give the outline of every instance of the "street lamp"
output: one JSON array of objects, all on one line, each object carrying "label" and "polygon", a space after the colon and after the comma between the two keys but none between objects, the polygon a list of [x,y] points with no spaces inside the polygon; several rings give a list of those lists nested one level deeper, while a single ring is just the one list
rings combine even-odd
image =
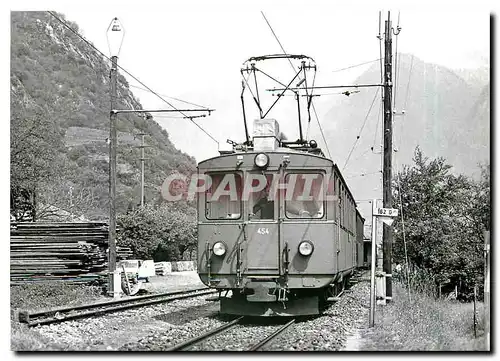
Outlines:
[{"label": "street lamp", "polygon": [[109,244],[108,261],[108,295],[119,298],[121,286],[120,272],[116,270],[116,167],[117,161],[116,157],[117,139],[117,132],[116,128],[117,114],[111,110],[116,109],[117,87],[117,61],[123,40],[124,36],[124,31],[119,20],[115,17],[111,22],[107,31],[107,35],[108,45],[111,57],[110,84],[110,126],[109,171],[109,233],[108,240]]}]

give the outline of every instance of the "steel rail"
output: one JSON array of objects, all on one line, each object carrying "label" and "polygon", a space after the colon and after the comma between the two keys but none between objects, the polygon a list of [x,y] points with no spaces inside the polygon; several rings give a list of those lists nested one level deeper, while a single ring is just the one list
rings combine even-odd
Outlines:
[{"label": "steel rail", "polygon": [[[61,322],[74,319],[87,317],[129,309],[151,305],[181,299],[200,296],[217,292],[217,291],[205,287],[186,291],[181,291],[150,295],[90,304],[67,307],[56,308],[48,310],[34,312],[24,311],[19,311],[18,317],[19,322],[26,323],[31,326]],[[71,313],[78,310],[88,310],[83,312]]]},{"label": "steel rail", "polygon": [[213,329],[199,336],[190,339],[186,341],[165,350],[166,351],[180,351],[201,341],[209,337],[220,333],[231,328],[236,326],[245,316],[241,316],[230,322],[215,329]]},{"label": "steel rail", "polygon": [[275,338],[284,331],[295,322],[295,319],[293,319],[284,325],[267,337],[258,343],[250,347],[247,351],[256,351],[261,348]]}]

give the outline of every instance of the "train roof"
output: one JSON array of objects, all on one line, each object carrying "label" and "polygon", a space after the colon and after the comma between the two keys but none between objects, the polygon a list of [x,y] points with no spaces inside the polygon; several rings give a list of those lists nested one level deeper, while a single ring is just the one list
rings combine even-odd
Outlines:
[{"label": "train roof", "polygon": [[198,166],[206,162],[210,161],[214,159],[226,157],[230,156],[247,154],[270,153],[288,153],[304,155],[311,156],[318,158],[323,159],[332,163],[333,165],[333,161],[325,156],[319,148],[314,148],[319,151],[305,151],[292,148],[284,147],[279,147],[274,150],[265,151],[261,150],[255,150],[251,149],[244,151],[221,151],[219,156],[211,157],[199,162]]}]

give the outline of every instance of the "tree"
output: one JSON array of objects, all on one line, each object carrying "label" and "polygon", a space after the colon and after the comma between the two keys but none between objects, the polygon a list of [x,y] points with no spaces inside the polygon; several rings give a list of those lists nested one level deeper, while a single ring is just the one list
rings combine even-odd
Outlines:
[{"label": "tree", "polygon": [[[461,285],[465,292],[472,287],[482,273],[482,223],[488,223],[490,210],[489,201],[489,174],[485,167],[483,171],[483,180],[478,183],[462,175],[455,175],[450,173],[451,166],[441,157],[431,160],[423,155],[418,146],[415,152],[413,167],[407,166],[396,176],[394,187],[395,207],[402,205],[407,253],[410,263],[429,272],[437,284],[448,281],[454,285]],[[400,218],[394,223],[395,231],[394,258],[396,262],[405,262],[405,249],[403,241],[403,225]]]},{"label": "tree", "polygon": [[56,174],[58,169],[56,163],[62,143],[61,135],[57,126],[47,115],[42,108],[35,105],[25,105],[14,99],[11,103],[11,140],[10,144],[11,160],[11,215],[18,221],[28,219],[36,220],[37,199],[40,188]]}]

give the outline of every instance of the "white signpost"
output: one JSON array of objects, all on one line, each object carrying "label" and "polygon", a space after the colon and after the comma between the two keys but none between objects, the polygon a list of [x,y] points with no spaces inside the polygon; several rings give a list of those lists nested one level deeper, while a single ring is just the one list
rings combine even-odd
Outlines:
[{"label": "white signpost", "polygon": [[373,198],[372,205],[372,226],[371,239],[372,245],[371,258],[371,276],[370,299],[370,303],[369,326],[374,327],[375,307],[376,302],[375,291],[375,274],[376,252],[376,228],[377,218],[389,226],[391,226],[394,220],[393,216],[394,217],[398,216],[398,209],[390,208],[381,208],[377,207],[377,200]]},{"label": "white signpost", "polygon": [[374,215],[379,216],[386,216],[393,217],[398,216],[398,209],[390,208],[380,208],[374,207]]}]

